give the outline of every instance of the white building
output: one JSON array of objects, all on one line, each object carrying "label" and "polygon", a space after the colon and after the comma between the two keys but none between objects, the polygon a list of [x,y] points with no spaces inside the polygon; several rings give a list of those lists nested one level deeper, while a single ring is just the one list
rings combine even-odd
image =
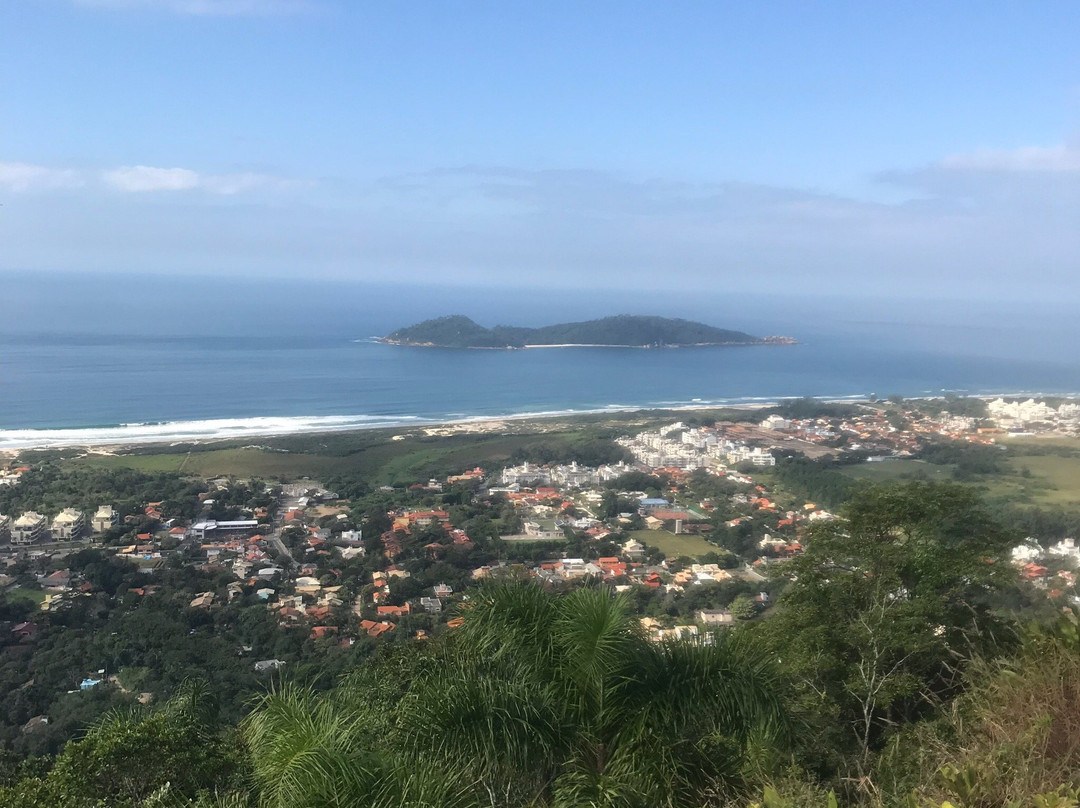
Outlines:
[{"label": "white building", "polygon": [[85,524],[83,512],[72,508],[66,508],[53,519],[51,527],[52,536],[53,540],[70,540],[79,538],[83,531]]},{"label": "white building", "polygon": [[1043,553],[1043,549],[1036,543],[1034,539],[1028,538],[1023,543],[1012,548],[1010,555],[1013,562],[1021,565],[1036,561],[1042,557]]},{"label": "white building", "polygon": [[1007,402],[999,398],[987,404],[988,414],[1003,424],[1016,423],[1023,424],[1036,421],[1048,421],[1058,414],[1055,409],[1042,402],[1031,399],[1021,402]]},{"label": "white building", "polygon": [[1072,562],[1074,566],[1080,564],[1080,550],[1074,538],[1067,538],[1048,548],[1050,555],[1064,558]]},{"label": "white building", "polygon": [[557,465],[551,470],[550,477],[551,481],[568,487],[575,488],[599,484],[602,480],[599,473],[595,468],[579,466],[576,461],[568,465]]},{"label": "white building", "polygon": [[92,529],[97,533],[102,533],[112,528],[116,525],[118,514],[111,505],[100,505],[94,514],[91,521]]},{"label": "white building", "polygon": [[791,428],[791,421],[783,418],[781,416],[773,414],[764,419],[761,424],[761,428],[772,430],[785,430]]},{"label": "white building", "polygon": [[774,466],[776,461],[774,456],[768,450],[757,447],[752,448],[743,446],[733,450],[728,453],[728,462],[734,465],[745,462],[749,462],[756,466]]},{"label": "white building", "polygon": [[212,534],[217,534],[213,537],[236,533],[242,533],[257,529],[258,525],[258,520],[243,520],[221,521],[207,520],[195,523],[189,527],[187,533],[188,537],[204,541]]},{"label": "white building", "polygon": [[44,536],[46,525],[46,517],[36,512],[31,511],[23,513],[13,524],[11,531],[11,543],[16,544],[32,544]]},{"label": "white building", "polygon": [[521,485],[534,484],[549,485],[552,480],[550,471],[546,468],[538,467],[525,461],[521,466],[504,469],[501,476],[501,482],[505,485],[517,484]]}]

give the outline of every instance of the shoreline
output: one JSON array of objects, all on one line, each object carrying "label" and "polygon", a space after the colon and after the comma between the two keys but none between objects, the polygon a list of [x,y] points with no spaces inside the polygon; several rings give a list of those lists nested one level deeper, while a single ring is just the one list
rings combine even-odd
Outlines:
[{"label": "shoreline", "polygon": [[[706,402],[659,405],[630,405],[576,410],[534,411],[495,415],[479,415],[456,418],[397,416],[365,422],[366,416],[283,417],[270,419],[216,419],[201,421],[174,421],[157,424],[126,424],[113,427],[10,430],[0,430],[0,455],[14,455],[19,452],[51,449],[120,450],[151,446],[187,444],[202,445],[253,438],[267,439],[382,430],[399,433],[421,429],[433,434],[449,429],[462,433],[491,431],[510,422],[545,421],[632,413],[706,411],[722,409],[751,411],[777,405],[781,399],[726,404]],[[218,426],[218,434],[175,431],[168,435],[133,434],[120,439],[77,437],[77,433],[131,430],[178,427],[188,424],[222,424],[230,422],[295,421],[295,426],[238,427]],[[861,398],[821,399],[843,403],[861,403],[869,400]],[[322,419],[344,421],[340,423],[311,423]],[[42,433],[36,437],[21,438],[28,433]],[[15,433],[21,437],[6,437]]]},{"label": "shoreline", "polygon": [[[13,457],[24,451],[63,449],[112,452],[151,446],[190,444],[199,446],[248,439],[272,439],[303,435],[336,434],[382,430],[400,433],[422,428],[430,434],[478,433],[496,431],[513,423],[641,413],[671,412],[675,413],[729,410],[753,411],[777,406],[798,397],[749,397],[740,399],[606,406],[601,408],[536,411],[456,417],[384,416],[293,416],[234,418],[123,424],[109,426],[42,429],[0,429],[0,456]],[[963,396],[985,400],[1000,398],[1079,398],[1080,393],[1001,392]],[[822,403],[873,404],[868,394],[854,394],[845,396],[817,397]],[[905,400],[930,400],[944,396],[905,396]]]}]

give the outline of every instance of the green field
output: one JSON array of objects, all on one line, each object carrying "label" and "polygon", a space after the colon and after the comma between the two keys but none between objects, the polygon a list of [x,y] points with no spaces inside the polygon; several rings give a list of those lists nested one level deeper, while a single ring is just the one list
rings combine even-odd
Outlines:
[{"label": "green field", "polygon": [[462,434],[446,436],[407,435],[395,441],[386,432],[350,433],[302,436],[266,440],[266,448],[225,446],[220,448],[194,447],[189,451],[146,447],[128,453],[112,455],[88,455],[74,459],[74,463],[103,468],[129,468],[147,472],[180,472],[203,477],[229,476],[292,480],[306,477],[319,480],[339,475],[364,478],[375,484],[411,483],[479,465],[495,467],[504,464],[521,452],[538,451],[572,451],[597,440],[596,432],[587,426],[563,431],[532,432],[525,434]]},{"label": "green field", "polygon": [[30,589],[22,587],[15,587],[6,593],[7,597],[12,600],[27,600],[39,605],[45,601],[47,595],[44,591],[36,589]]},{"label": "green field", "polygon": [[630,534],[633,538],[642,543],[659,549],[669,557],[677,557],[681,556],[696,557],[712,552],[721,552],[718,547],[708,542],[699,536],[684,534],[677,535],[663,530],[637,530]]},{"label": "green field", "polygon": [[[1067,507],[1080,507],[1080,455],[1072,456],[1080,447],[1080,440],[1068,445],[1060,442],[1040,443],[1014,441],[1010,443],[1013,454],[1004,459],[1004,471],[995,475],[982,475],[964,481],[983,487],[988,498],[1008,500],[1017,504],[1052,505]],[[843,467],[842,472],[851,477],[877,483],[884,483],[908,479],[951,480],[955,478],[955,467],[951,465],[937,465],[918,460],[901,459]],[[1061,454],[1045,452],[1054,452],[1056,447],[1060,447]],[[1032,454],[1024,452],[1029,446]]]},{"label": "green field", "polygon": [[[1034,503],[1067,506],[1080,506],[1080,458],[1054,455],[1025,455],[1011,458],[1006,462],[1012,473],[1010,482],[1021,485]],[[1031,477],[1023,476],[1025,471],[1029,473]]]},{"label": "green field", "polygon": [[876,483],[890,482],[896,480],[912,478],[936,480],[953,479],[954,467],[950,465],[934,465],[922,460],[896,459],[877,462],[870,462],[852,466],[846,466],[839,469],[846,475]]}]

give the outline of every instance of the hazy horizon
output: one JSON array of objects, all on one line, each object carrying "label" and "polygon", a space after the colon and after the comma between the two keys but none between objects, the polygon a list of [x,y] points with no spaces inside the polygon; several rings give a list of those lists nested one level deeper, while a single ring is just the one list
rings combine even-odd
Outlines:
[{"label": "hazy horizon", "polygon": [[733,295],[975,300],[1054,304],[1080,295],[1080,6],[1062,2],[1022,6],[966,2],[934,7],[809,7],[789,1],[750,6],[687,2],[661,7],[641,3],[412,5],[371,7],[337,0],[36,0],[0,9],[0,103],[8,123],[0,153],[0,286],[9,301],[27,277],[54,278],[58,299],[68,294],[67,273],[190,278],[193,285],[231,278],[406,284],[530,290],[719,289]]}]

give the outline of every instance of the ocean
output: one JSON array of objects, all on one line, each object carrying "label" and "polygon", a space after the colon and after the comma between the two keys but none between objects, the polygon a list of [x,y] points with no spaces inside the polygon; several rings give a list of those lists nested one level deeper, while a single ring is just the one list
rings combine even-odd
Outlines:
[{"label": "ocean", "polygon": [[[565,413],[621,408],[753,403],[790,397],[859,398],[875,395],[1008,394],[1068,394],[1080,391],[1079,327],[1067,307],[904,301],[868,301],[776,295],[689,294],[682,290],[581,291],[464,289],[339,283],[190,281],[72,276],[62,285],[30,276],[2,279],[5,303],[0,331],[0,449],[33,446],[241,437],[537,413]],[[410,348],[377,344],[371,338],[429,316],[464,312],[486,326],[502,323],[534,325],[626,313],[680,316],[759,335],[783,334],[800,340],[795,346],[659,349],[572,348],[496,351]]]}]

